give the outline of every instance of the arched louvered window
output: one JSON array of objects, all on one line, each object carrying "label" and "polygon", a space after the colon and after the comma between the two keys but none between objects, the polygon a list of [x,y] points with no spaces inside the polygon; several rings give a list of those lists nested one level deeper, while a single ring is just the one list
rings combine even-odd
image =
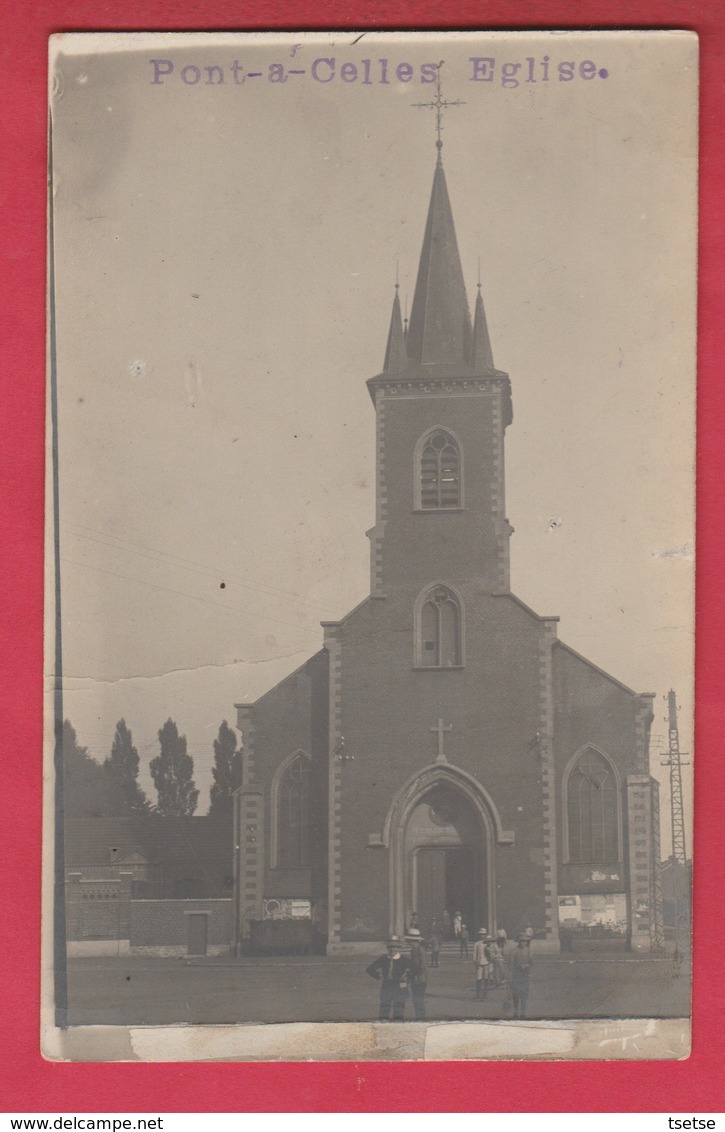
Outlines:
[{"label": "arched louvered window", "polygon": [[310,858],[310,818],[311,764],[308,758],[300,753],[289,762],[277,785],[277,866],[284,868],[299,868],[308,866]]},{"label": "arched louvered window", "polygon": [[419,604],[419,612],[417,660],[418,665],[426,667],[447,667],[460,666],[462,662],[461,633],[461,611],[459,601],[447,587],[438,585],[427,592]]},{"label": "arched louvered window", "polygon": [[457,508],[461,506],[461,458],[458,444],[448,431],[438,429],[430,434],[425,440],[420,451],[419,484],[420,498],[419,502],[422,509],[434,509]]},{"label": "arched louvered window", "polygon": [[619,841],[617,783],[613,768],[607,759],[598,752],[590,748],[581,754],[570,771],[567,784],[568,856],[571,862],[611,862],[619,859]]}]

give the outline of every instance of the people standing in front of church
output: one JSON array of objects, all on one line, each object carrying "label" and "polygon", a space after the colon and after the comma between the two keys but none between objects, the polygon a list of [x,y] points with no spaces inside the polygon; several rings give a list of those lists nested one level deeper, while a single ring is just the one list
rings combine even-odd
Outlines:
[{"label": "people standing in front of church", "polygon": [[462,923],[459,935],[460,953],[461,957],[469,958],[469,953],[468,943],[469,941],[469,934],[467,926]]},{"label": "people standing in front of church", "polygon": [[401,941],[397,936],[392,936],[387,944],[387,952],[371,963],[366,969],[366,973],[377,980],[381,980],[379,1015],[380,1022],[403,1021],[406,1006],[411,968],[410,959],[402,954]]},{"label": "people standing in front of church", "polygon": [[458,941],[460,937],[463,922],[462,919],[462,913],[458,911],[454,913],[453,922],[453,931],[454,939]]},{"label": "people standing in front of church", "polygon": [[429,939],[429,945],[431,956],[431,967],[439,968],[439,960],[441,948],[441,940],[436,927],[434,928]]},{"label": "people standing in front of church", "polygon": [[486,997],[489,974],[489,962],[486,949],[487,930],[483,928],[479,930],[473,950],[473,961],[476,981],[475,996],[477,1001],[483,1001]]},{"label": "people standing in front of church", "polygon": [[514,1014],[514,1019],[523,1019],[525,1015],[530,985],[531,960],[530,953],[530,937],[524,932],[518,937],[516,950],[511,955],[511,989],[513,998]]},{"label": "people standing in front of church", "polygon": [[409,980],[415,1020],[420,1021],[426,1021],[426,1007],[425,998],[427,986],[427,961],[424,944],[420,930],[412,927],[406,935],[406,940],[410,945],[410,969]]}]

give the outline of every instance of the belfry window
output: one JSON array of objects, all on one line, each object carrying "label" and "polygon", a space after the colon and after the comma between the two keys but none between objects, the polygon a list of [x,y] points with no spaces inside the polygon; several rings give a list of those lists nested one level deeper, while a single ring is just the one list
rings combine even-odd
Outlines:
[{"label": "belfry window", "polygon": [[447,587],[441,585],[433,588],[425,594],[419,608],[417,664],[423,667],[455,667],[462,665],[461,632],[461,613],[459,601]]},{"label": "belfry window", "polygon": [[277,785],[277,866],[284,868],[301,868],[310,865],[310,822],[311,768],[310,759],[300,752],[288,763]]},{"label": "belfry window", "polygon": [[613,768],[607,759],[596,751],[589,748],[579,757],[569,773],[567,784],[568,854],[571,862],[610,862],[619,860],[617,785]]},{"label": "belfry window", "polygon": [[426,439],[420,452],[419,482],[420,496],[420,508],[425,509],[434,509],[457,508],[461,506],[461,463],[459,447],[454,438],[445,430],[439,429],[430,434]]}]

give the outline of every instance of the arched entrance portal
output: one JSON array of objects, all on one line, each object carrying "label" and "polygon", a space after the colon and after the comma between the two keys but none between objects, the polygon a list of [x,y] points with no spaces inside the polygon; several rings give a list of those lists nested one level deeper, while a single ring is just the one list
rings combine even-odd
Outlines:
[{"label": "arched entrance portal", "polygon": [[472,936],[480,926],[488,926],[487,858],[488,848],[484,832],[469,801],[459,789],[444,783],[439,783],[431,788],[414,808],[407,823],[405,837],[406,879],[406,905],[404,919],[408,925],[414,912],[424,934],[429,934],[436,923],[438,930],[452,923],[455,914],[459,911]]},{"label": "arched entrance portal", "polygon": [[494,802],[478,781],[466,772],[447,764],[436,764],[423,770],[404,785],[393,801],[384,827],[383,842],[390,852],[390,930],[398,935],[404,932],[414,911],[423,932],[429,931],[434,919],[440,924],[445,911],[451,917],[459,910],[473,935],[480,927],[495,928],[494,845],[512,843],[513,833],[503,830]]}]

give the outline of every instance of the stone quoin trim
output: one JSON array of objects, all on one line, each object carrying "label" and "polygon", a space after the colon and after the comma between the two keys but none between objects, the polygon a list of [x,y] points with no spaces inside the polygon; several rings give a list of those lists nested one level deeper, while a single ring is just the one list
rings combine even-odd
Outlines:
[{"label": "stone quoin trim", "polygon": [[328,946],[339,945],[341,940],[342,830],[342,767],[338,754],[343,734],[341,728],[341,626],[339,622],[323,622],[324,643],[329,655],[329,762],[328,777],[329,787],[328,840]]},{"label": "stone quoin trim", "polygon": [[492,455],[492,474],[489,488],[490,492],[489,501],[495,530],[496,548],[497,585],[500,590],[508,590],[510,583],[510,571],[509,566],[511,529],[505,517],[504,448],[504,433],[505,427],[502,417],[502,390],[492,401],[491,421],[492,429],[491,451]]},{"label": "stone quoin trim", "polygon": [[367,534],[371,541],[370,554],[370,581],[371,597],[384,597],[383,568],[383,552],[385,533],[387,522],[387,488],[385,474],[385,397],[381,394],[376,403],[376,524]]},{"label": "stone quoin trim", "polygon": [[264,808],[264,795],[262,789],[250,785],[238,788],[234,795],[234,869],[235,894],[233,912],[234,920],[234,950],[237,955],[243,941],[249,937],[249,922],[253,919],[261,919],[263,915],[265,847]]},{"label": "stone quoin trim", "polygon": [[237,730],[241,733],[242,775],[242,786],[253,784],[254,779],[254,746],[255,730],[253,718],[253,712],[254,704],[234,704],[237,712]]},{"label": "stone quoin trim", "polygon": [[629,922],[632,946],[636,950],[649,949],[652,918],[658,913],[651,903],[655,890],[652,874],[655,867],[652,850],[652,829],[658,817],[653,812],[653,803],[656,793],[653,789],[651,777],[644,775],[631,774],[626,776],[626,800],[628,839],[626,864],[630,897],[629,904]]},{"label": "stone quoin trim", "polygon": [[387,492],[385,458],[386,445],[385,440],[385,415],[386,399],[382,395],[376,405],[376,446],[377,480],[376,517],[378,522],[383,521],[387,518]]},{"label": "stone quoin trim", "polygon": [[545,923],[547,939],[558,939],[558,884],[554,739],[553,666],[552,650],[557,638],[557,618],[542,618],[542,630],[539,640],[539,688],[540,692],[539,743],[538,755],[541,761],[541,783],[543,842],[543,880]]}]

